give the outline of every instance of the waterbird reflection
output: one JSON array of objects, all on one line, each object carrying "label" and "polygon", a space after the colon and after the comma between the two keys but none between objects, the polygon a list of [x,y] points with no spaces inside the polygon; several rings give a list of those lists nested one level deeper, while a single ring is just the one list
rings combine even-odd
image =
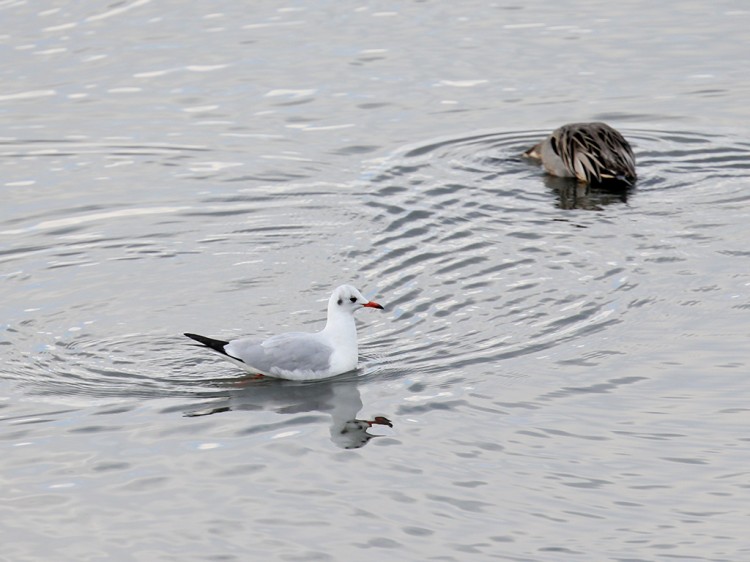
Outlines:
[{"label": "waterbird reflection", "polygon": [[609,184],[585,184],[574,179],[546,175],[544,179],[545,185],[557,195],[559,208],[567,210],[577,209],[586,210],[601,210],[605,206],[615,203],[627,203],[630,192],[633,188],[624,183],[620,184],[613,183]]},{"label": "waterbird reflection", "polygon": [[363,408],[358,379],[352,373],[341,376],[322,381],[310,382],[299,382],[268,378],[264,379],[244,378],[233,382],[234,387],[225,397],[201,409],[184,412],[186,417],[204,416],[223,412],[246,410],[254,411],[263,410],[271,410],[281,414],[296,414],[304,412],[321,412],[331,416],[330,434],[332,443],[343,449],[354,449],[363,447],[374,437],[379,436],[368,431],[372,426],[379,425],[394,427],[387,417],[377,416],[371,419],[360,419],[356,416]]}]

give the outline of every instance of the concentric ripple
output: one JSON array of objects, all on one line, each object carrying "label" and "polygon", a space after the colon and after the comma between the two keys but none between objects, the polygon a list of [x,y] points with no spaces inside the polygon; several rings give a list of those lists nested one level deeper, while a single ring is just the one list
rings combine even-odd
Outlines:
[{"label": "concentric ripple", "polygon": [[[537,361],[597,364],[602,358],[622,354],[621,334],[627,316],[629,329],[637,330],[651,308],[670,314],[673,321],[689,317],[689,298],[673,304],[673,279],[696,279],[694,290],[701,291],[700,242],[713,239],[730,240],[736,205],[750,196],[742,181],[750,164],[750,145],[745,141],[715,135],[622,129],[635,147],[640,178],[634,189],[617,192],[582,187],[571,181],[547,178],[539,167],[521,158],[522,152],[545,135],[543,131],[481,133],[408,146],[383,159],[368,162],[359,180],[346,184],[305,183],[201,192],[195,200],[122,203],[110,211],[96,204],[20,218],[5,224],[13,238],[0,254],[6,267],[5,282],[25,289],[27,300],[5,320],[4,341],[10,347],[7,375],[34,387],[34,394],[104,399],[179,396],[201,399],[227,396],[214,380],[233,377],[229,369],[207,376],[205,365],[186,366],[181,331],[194,329],[252,334],[299,328],[298,318],[286,316],[308,296],[315,301],[304,324],[319,324],[327,291],[334,282],[353,281],[386,303],[387,315],[361,318],[369,326],[361,332],[362,381],[374,376],[388,380],[427,373],[447,376],[498,373],[515,376]],[[145,297],[137,282],[156,274],[167,280],[163,289]],[[319,272],[321,287],[309,287],[309,264],[329,263],[331,272]],[[746,250],[740,241],[722,248],[728,259]],[[266,281],[283,279],[283,291]],[[197,262],[211,264],[210,268],[196,269]]]},{"label": "concentric ripple", "polygon": [[[622,129],[635,147],[640,179],[632,190],[612,190],[580,186],[571,180],[547,177],[539,167],[521,157],[523,151],[545,136],[543,131],[484,133],[405,147],[384,160],[372,161],[363,176],[363,196],[373,212],[375,258],[365,267],[379,269],[383,295],[395,294],[400,320],[387,337],[392,359],[426,371],[448,371],[482,364],[486,370],[509,358],[561,353],[567,344],[595,345],[594,354],[605,355],[620,353],[605,335],[610,328],[621,324],[629,311],[666,298],[662,287],[642,284],[650,269],[644,266],[655,252],[661,264],[682,262],[682,241],[650,249],[644,233],[662,228],[664,213],[670,213],[673,224],[665,238],[680,237],[698,218],[691,210],[700,205],[718,206],[750,195],[741,185],[733,185],[750,167],[750,144],[744,141],[712,135]],[[731,217],[715,226],[731,227]]]}]

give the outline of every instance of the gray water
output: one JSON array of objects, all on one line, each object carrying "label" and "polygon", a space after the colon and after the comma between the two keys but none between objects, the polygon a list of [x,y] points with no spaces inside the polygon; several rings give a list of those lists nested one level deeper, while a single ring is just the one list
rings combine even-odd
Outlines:
[{"label": "gray water", "polygon": [[[197,2],[133,0],[110,3],[0,0],[0,183],[0,347],[4,364],[0,381],[0,559],[11,561],[399,560],[622,561],[692,560],[733,562],[750,559],[748,316],[750,312],[750,116],[746,2],[320,2]],[[182,331],[227,338],[321,327],[330,290],[348,281],[387,309],[359,312],[360,366],[356,372],[318,383],[246,382],[233,366],[190,345]],[[634,189],[602,191],[548,178],[519,155],[560,123],[604,119],[632,141],[640,177]],[[391,421],[366,428],[377,415]]]}]

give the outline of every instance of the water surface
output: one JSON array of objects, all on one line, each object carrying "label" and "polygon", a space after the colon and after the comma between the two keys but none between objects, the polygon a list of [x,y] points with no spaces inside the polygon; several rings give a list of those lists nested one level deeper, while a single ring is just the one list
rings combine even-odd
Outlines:
[{"label": "water surface", "polygon": [[[433,4],[429,3],[213,2],[210,6],[138,0],[110,5],[0,2],[3,21],[0,103],[0,159],[4,199],[0,215],[0,341],[5,367],[0,382],[2,543],[8,560],[466,560],[561,561],[744,560],[747,556],[747,375],[750,209],[747,73],[741,63],[749,13],[742,2],[664,4],[555,2]],[[321,327],[329,291],[343,281],[353,283],[387,310],[359,312],[359,370],[323,382],[243,381],[235,367],[190,345],[185,330],[225,338]],[[638,156],[639,181],[631,190],[602,190],[548,177],[520,154],[560,123],[603,119],[624,132]]]}]

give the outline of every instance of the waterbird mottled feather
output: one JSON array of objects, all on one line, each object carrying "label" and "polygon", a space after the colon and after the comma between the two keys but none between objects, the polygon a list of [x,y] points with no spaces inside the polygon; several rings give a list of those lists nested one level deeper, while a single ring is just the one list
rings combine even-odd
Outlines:
[{"label": "waterbird mottled feather", "polygon": [[600,183],[608,181],[618,181],[630,184],[634,183],[637,177],[635,167],[635,157],[628,141],[617,131],[605,123],[592,122],[590,123],[577,123],[564,125],[553,131],[551,135],[524,153],[527,157],[540,161],[548,173],[561,177],[574,177],[585,183]]}]

